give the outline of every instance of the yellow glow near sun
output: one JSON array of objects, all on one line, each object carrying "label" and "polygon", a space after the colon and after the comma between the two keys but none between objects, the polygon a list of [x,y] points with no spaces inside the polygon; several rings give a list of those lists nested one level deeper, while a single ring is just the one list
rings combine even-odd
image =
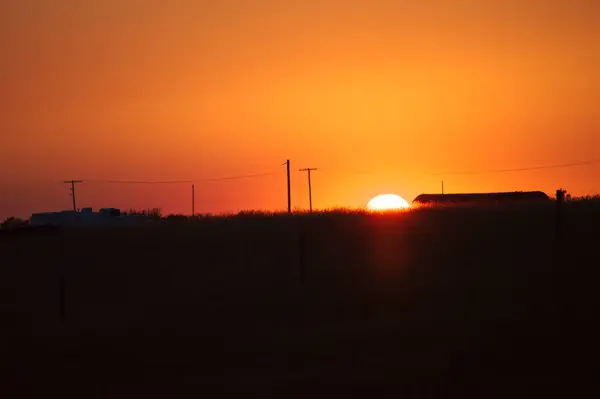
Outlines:
[{"label": "yellow glow near sun", "polygon": [[410,207],[409,203],[401,197],[397,195],[393,194],[383,194],[375,197],[371,199],[367,205],[367,209],[374,211],[381,211],[396,210],[405,209]]}]

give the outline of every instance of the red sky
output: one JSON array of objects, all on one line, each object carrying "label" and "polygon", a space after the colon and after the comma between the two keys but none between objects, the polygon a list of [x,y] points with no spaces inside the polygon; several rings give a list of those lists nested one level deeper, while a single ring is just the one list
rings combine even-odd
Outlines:
[{"label": "red sky", "polygon": [[[439,192],[442,177],[449,192],[540,190],[550,193],[562,186],[576,195],[600,192],[600,165],[510,173],[436,176],[429,172],[503,169],[600,159],[600,3],[594,0],[419,1],[365,0],[222,0],[218,1],[184,0],[5,0],[0,5],[0,219],[11,215],[26,216],[33,212],[69,209],[70,201],[66,179],[127,180],[185,180],[268,172],[276,174],[259,178],[196,183],[196,209],[200,212],[221,212],[245,209],[284,209],[286,201],[284,160],[292,159],[293,206],[307,207],[306,175],[296,169],[314,166],[313,190],[315,207],[363,206],[377,193],[394,192],[410,200],[421,192]],[[162,207],[165,212],[190,212],[190,185],[115,185],[84,183],[78,186],[78,206],[134,208]]]}]

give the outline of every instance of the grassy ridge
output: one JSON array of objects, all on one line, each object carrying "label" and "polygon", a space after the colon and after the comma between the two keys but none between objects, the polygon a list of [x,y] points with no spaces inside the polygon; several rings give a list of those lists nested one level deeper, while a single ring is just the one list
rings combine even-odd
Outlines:
[{"label": "grassy ridge", "polygon": [[[4,397],[39,397],[56,390],[64,396],[109,398],[181,396],[262,395],[301,397],[317,394],[372,397],[381,393],[403,393],[419,397],[473,394],[486,397],[531,396],[565,387],[571,392],[585,385],[568,385],[571,376],[584,377],[583,361],[590,355],[597,300],[595,285],[599,272],[600,204],[596,198],[567,204],[563,238],[557,239],[554,203],[533,206],[435,207],[391,214],[342,211],[292,215],[247,214],[182,221],[163,221],[139,228],[73,229],[2,236],[1,240],[0,295],[3,319],[2,340],[6,343],[2,355]],[[58,284],[61,275],[66,283],[66,321],[60,324]]]}]

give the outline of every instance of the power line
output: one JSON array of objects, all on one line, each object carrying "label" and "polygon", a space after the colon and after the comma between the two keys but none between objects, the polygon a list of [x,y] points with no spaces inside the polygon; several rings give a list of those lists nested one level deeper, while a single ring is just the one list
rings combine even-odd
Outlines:
[{"label": "power line", "polygon": [[[150,185],[173,184],[191,184],[201,182],[226,181],[269,176],[279,174],[276,172],[261,173],[240,175],[208,178],[203,178],[184,180],[151,181],[141,180],[112,180],[88,179],[75,181],[75,183],[80,183],[84,181],[91,184],[145,184]],[[596,164],[600,163],[600,159],[560,164],[513,168],[484,170],[460,171],[451,171],[423,173],[429,175],[464,175],[494,173],[504,173],[528,171],[564,168]],[[379,174],[378,172],[366,170],[355,170],[332,168],[318,169],[328,173],[339,174],[360,175]],[[71,183],[71,181],[65,181],[65,183]],[[287,165],[286,161],[283,165]],[[391,172],[388,169],[387,173]]]},{"label": "power line", "polygon": [[221,181],[226,180],[233,180],[258,177],[272,176],[278,174],[274,172],[268,172],[266,173],[261,173],[244,175],[228,177],[214,178],[210,178],[194,180],[197,182]]},{"label": "power line", "polygon": [[187,184],[192,183],[196,180],[176,181],[139,181],[117,180],[85,180],[86,183],[99,184],[150,184],[148,185],[157,184]]},{"label": "power line", "polygon": [[86,183],[103,184],[147,184],[151,185],[156,184],[189,184],[197,182],[206,182],[217,181],[234,180],[258,177],[268,176],[277,174],[274,172],[270,172],[266,173],[262,173],[232,176],[212,178],[207,178],[188,180],[157,181],[145,181],[123,180],[94,180],[96,179],[85,180]]},{"label": "power line", "polygon": [[[591,160],[576,162],[560,164],[546,165],[526,167],[482,170],[462,171],[429,172],[410,171],[406,170],[401,172],[407,174],[420,174],[437,176],[446,175],[462,175],[494,173],[504,173],[529,171],[564,168],[582,166],[596,164],[600,164],[600,158]],[[320,170],[332,174],[365,175],[371,174],[376,175],[381,174],[381,172],[370,171],[366,170],[362,171],[346,169],[335,169],[321,168]],[[383,168],[386,174],[393,172],[389,169]]]},{"label": "power line", "polygon": [[371,175],[376,174],[378,173],[374,171],[364,170],[353,170],[349,169],[329,168],[321,168],[318,170],[329,174],[348,175]]},{"label": "power line", "polygon": [[463,175],[474,174],[497,173],[502,173],[515,172],[528,171],[539,170],[554,169],[572,167],[588,165],[600,163],[600,159],[595,160],[591,160],[571,163],[559,164],[540,166],[526,167],[506,169],[499,169],[476,171],[462,171],[440,172],[430,173],[430,175]]}]

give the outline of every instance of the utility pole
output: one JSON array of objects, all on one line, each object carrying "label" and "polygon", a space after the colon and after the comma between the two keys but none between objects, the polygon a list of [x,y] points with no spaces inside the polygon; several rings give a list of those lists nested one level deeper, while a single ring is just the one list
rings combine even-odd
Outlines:
[{"label": "utility pole", "polygon": [[290,162],[289,158],[286,162],[287,170],[287,186],[288,206],[288,213],[291,213],[291,188],[290,169]]},{"label": "utility pole", "polygon": [[303,168],[305,169],[300,169],[301,172],[307,172],[308,176],[309,199],[309,209],[311,213],[312,211],[312,196],[311,177],[311,171],[315,171],[319,169],[315,168]]},{"label": "utility pole", "polygon": [[71,193],[73,205],[73,210],[76,211],[77,211],[76,204],[75,185],[75,184],[84,182],[81,180],[71,180],[69,181],[64,181],[64,183],[69,184],[71,184]]},{"label": "utility pole", "polygon": [[442,191],[442,195],[444,195],[444,181],[442,181],[441,184]]},{"label": "utility pole", "polygon": [[196,216],[195,215],[195,187],[193,183],[192,185],[192,217]]}]

